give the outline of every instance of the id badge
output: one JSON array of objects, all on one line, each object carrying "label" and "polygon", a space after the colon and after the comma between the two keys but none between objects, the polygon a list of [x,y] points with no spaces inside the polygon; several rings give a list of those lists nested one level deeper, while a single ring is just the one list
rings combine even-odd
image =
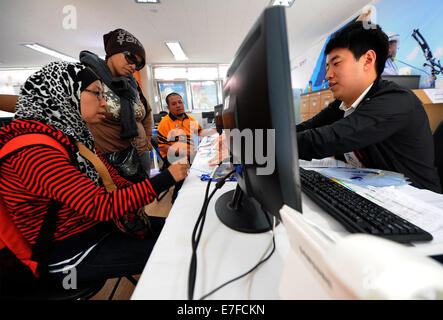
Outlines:
[{"label": "id badge", "polygon": [[358,167],[363,167],[363,165],[359,159],[357,157],[354,152],[347,152],[349,153],[345,153],[344,156],[346,160],[347,163],[353,166]]}]

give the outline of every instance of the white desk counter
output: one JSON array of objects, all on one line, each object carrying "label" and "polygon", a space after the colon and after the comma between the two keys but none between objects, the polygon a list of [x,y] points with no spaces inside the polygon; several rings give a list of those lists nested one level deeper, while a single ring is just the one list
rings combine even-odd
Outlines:
[{"label": "white desk counter", "polygon": [[[197,175],[191,173],[183,185],[166,221],[164,228],[152,252],[131,299],[136,300],[161,299],[188,299],[188,277],[191,255],[191,238],[195,223],[203,204],[206,181],[202,182]],[[206,219],[198,249],[197,272],[194,295],[194,299],[198,299],[220,285],[246,272],[267,255],[272,247],[272,232],[257,234],[246,234],[232,230],[219,221],[214,208],[216,200],[224,193],[235,188],[237,182],[226,182],[223,188],[216,192],[208,207]],[[281,281],[286,262],[290,261],[292,266],[297,269],[298,289],[286,288],[282,283],[282,290],[295,290],[289,297],[299,299],[328,299],[327,294],[298,256],[292,253],[284,225],[280,223],[275,230],[276,249],[272,257],[252,273],[222,288],[207,298],[224,300],[235,299],[281,299]],[[318,225],[339,234],[349,234],[338,222],[323,213],[321,209],[304,194],[302,198],[304,216],[308,217]],[[422,247],[427,254],[443,253],[443,244],[432,244]]]},{"label": "white desk counter", "polygon": [[[203,202],[206,183],[201,181],[196,175],[190,175],[186,180],[170,212],[165,225],[133,294],[131,299],[187,299],[188,275],[191,256],[191,236]],[[215,213],[214,205],[216,200],[221,194],[234,188],[236,182],[227,182],[223,188],[216,193],[208,208],[206,219],[198,249],[197,273],[194,298],[197,299],[223,283],[247,271],[260,261],[263,255],[269,251],[272,238],[271,232],[259,234],[245,234],[232,230],[221,223]],[[279,299],[279,281],[289,249],[289,243],[283,226],[279,225],[276,229],[276,242],[277,248],[271,258],[251,274],[230,284],[211,295],[208,299]]]}]

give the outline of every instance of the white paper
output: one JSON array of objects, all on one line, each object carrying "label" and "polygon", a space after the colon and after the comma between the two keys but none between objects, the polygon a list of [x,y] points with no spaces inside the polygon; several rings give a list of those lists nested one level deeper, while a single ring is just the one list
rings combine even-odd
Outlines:
[{"label": "white paper", "polygon": [[443,230],[443,210],[421,200],[416,197],[412,197],[402,192],[400,192],[393,187],[373,187],[363,188],[353,185],[357,193],[385,208],[404,219],[433,234],[437,234],[439,230]]},{"label": "white paper", "polygon": [[211,136],[205,136],[201,141],[198,147],[198,152],[196,156],[193,161],[192,165],[190,169],[191,173],[196,174],[194,175],[200,176],[203,174],[211,174],[216,167],[217,166],[210,166],[209,161],[213,158],[218,155],[218,151],[216,147],[213,143],[218,135],[213,135]]},{"label": "white paper", "polygon": [[425,92],[433,104],[443,103],[443,89],[424,89],[423,91]]},{"label": "white paper", "polygon": [[303,160],[299,160],[299,165],[304,168],[320,168],[341,167],[353,167],[353,166],[339,160],[337,160],[333,158],[325,158],[321,159],[313,159],[310,161]]}]

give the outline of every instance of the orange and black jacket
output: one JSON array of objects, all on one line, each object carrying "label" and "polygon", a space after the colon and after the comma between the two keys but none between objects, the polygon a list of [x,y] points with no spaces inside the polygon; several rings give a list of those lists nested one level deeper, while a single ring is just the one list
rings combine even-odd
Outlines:
[{"label": "orange and black jacket", "polygon": [[158,142],[161,154],[164,157],[168,156],[162,147],[168,145],[170,146],[177,142],[181,142],[186,143],[191,146],[194,146],[194,142],[193,139],[194,135],[198,135],[202,129],[198,123],[193,117],[186,114],[182,120],[178,119],[170,113],[159,122],[158,128]]}]

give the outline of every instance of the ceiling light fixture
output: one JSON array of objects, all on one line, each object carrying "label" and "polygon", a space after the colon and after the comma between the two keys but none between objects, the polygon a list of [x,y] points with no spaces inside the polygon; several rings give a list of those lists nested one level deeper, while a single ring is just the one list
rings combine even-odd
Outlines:
[{"label": "ceiling light fixture", "polygon": [[30,44],[21,44],[24,46],[42,53],[52,56],[65,61],[72,62],[78,62],[80,61],[71,57],[46,47],[36,43],[32,43]]},{"label": "ceiling light fixture", "polygon": [[280,6],[291,7],[293,5],[294,1],[295,0],[271,0],[271,5],[273,6],[282,5]]},{"label": "ceiling light fixture", "polygon": [[184,52],[181,45],[178,41],[166,41],[165,43],[168,48],[174,56],[175,60],[179,61],[188,60],[188,58]]},{"label": "ceiling light fixture", "polygon": [[158,0],[135,0],[136,3],[160,3],[160,1]]}]

